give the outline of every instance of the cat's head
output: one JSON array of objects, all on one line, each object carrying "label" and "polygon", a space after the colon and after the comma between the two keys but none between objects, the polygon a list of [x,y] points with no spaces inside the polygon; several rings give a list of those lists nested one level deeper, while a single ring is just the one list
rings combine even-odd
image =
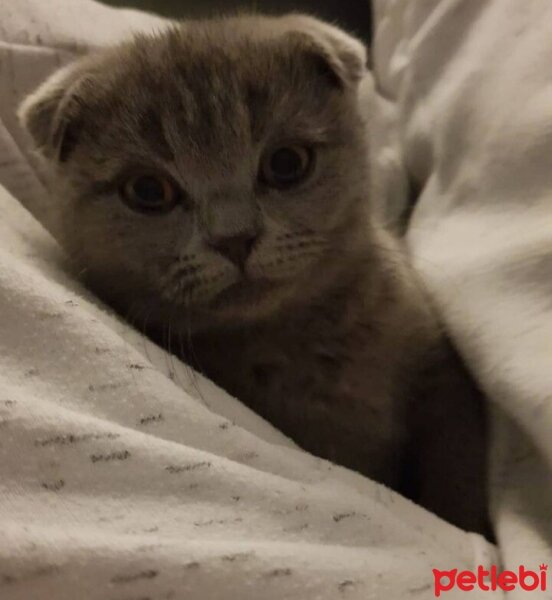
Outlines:
[{"label": "cat's head", "polygon": [[184,23],[156,35],[142,35],[121,45],[91,54],[55,74],[22,104],[20,116],[40,152],[49,162],[56,181],[55,196],[60,205],[63,225],[62,243],[87,273],[92,284],[119,304],[161,302],[170,310],[192,311],[206,318],[221,319],[266,314],[324,284],[346,254],[354,249],[359,229],[364,227],[367,175],[365,128],[359,109],[358,88],[365,73],[366,51],[362,44],[340,30],[309,17],[295,15],[277,18],[254,16]]}]

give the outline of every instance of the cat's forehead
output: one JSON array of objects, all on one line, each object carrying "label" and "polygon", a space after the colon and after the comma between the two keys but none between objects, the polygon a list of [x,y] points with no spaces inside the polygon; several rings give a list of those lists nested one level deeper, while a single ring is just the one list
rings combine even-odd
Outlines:
[{"label": "cat's forehead", "polygon": [[240,18],[190,22],[171,27],[157,35],[137,35],[129,46],[131,60],[148,67],[155,66],[159,74],[176,69],[180,73],[193,77],[206,68],[217,70],[221,73],[226,69],[231,69],[230,73],[240,77],[268,78],[286,66],[285,60],[293,51],[292,45],[288,43],[290,33],[278,19],[246,17]]},{"label": "cat's forehead", "polygon": [[195,30],[188,28],[173,28],[157,36],[137,36],[135,40],[112,58],[116,71],[131,84],[148,85],[149,89],[163,95],[170,95],[179,91],[196,99],[200,102],[217,97],[235,96],[235,100],[240,99],[248,88],[262,88],[275,91],[280,86],[281,78],[289,81],[291,62],[290,50],[279,36],[261,37],[249,34],[238,34],[225,28],[214,29],[212,24]]},{"label": "cat's forehead", "polygon": [[242,68],[236,54],[218,44],[198,45],[184,39],[143,40],[131,51],[120,67],[121,88],[129,91],[121,100],[121,112],[128,115],[127,126],[155,151],[160,151],[168,158],[185,145],[187,154],[193,153],[197,156],[208,154],[213,159],[231,147],[243,149],[262,136],[267,120],[276,118],[279,102],[274,83],[262,67],[258,70],[264,76],[255,77],[251,70]]},{"label": "cat's forehead", "polygon": [[183,152],[190,160],[203,161],[207,159],[223,164],[263,138],[269,130],[287,130],[290,136],[316,137],[326,127],[335,125],[336,119],[329,118],[332,103],[323,90],[324,84],[309,76],[309,68],[294,55],[293,46],[286,42],[285,35],[278,31],[264,32],[237,20],[241,28],[235,29],[228,22],[199,24],[194,29],[178,27],[156,36],[139,36],[131,43],[106,56],[103,72],[108,74],[95,119],[106,121],[105,127],[96,123],[92,142],[122,150],[130,145],[143,154],[154,153],[169,161]]}]

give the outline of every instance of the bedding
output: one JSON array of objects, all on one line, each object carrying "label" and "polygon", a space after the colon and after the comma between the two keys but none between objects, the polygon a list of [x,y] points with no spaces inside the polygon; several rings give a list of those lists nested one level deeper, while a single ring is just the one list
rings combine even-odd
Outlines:
[{"label": "bedding", "polygon": [[0,599],[13,600],[83,598],[89,599],[180,598],[192,599],[244,598],[362,598],[381,592],[399,598],[409,589],[429,590],[432,568],[447,568],[451,563],[471,570],[480,561],[491,562],[492,550],[481,538],[461,532],[377,484],[294,449],[292,444],[232,399],[109,314],[74,282],[54,241],[11,195],[0,191]]},{"label": "bedding", "polygon": [[[498,535],[498,547],[448,524],[373,481],[308,455],[239,403],[113,315],[78,284],[55,240],[55,217],[47,192],[47,179],[14,115],[15,107],[49,72],[90,48],[117,40],[133,31],[164,27],[163,20],[133,11],[111,9],[89,0],[23,0],[0,5],[0,294],[0,598],[23,600],[34,598],[104,600],[239,599],[432,598],[436,594],[434,570],[477,570],[478,565],[534,569],[551,560],[551,350],[550,255],[552,190],[547,162],[551,142],[548,28],[552,27],[552,12],[547,0],[528,0],[521,11],[517,0],[441,1],[380,0],[376,5],[375,67],[382,127],[377,131],[383,214],[392,219],[407,209],[409,186],[421,190],[408,235],[411,251],[457,343],[492,402],[492,514]],[[448,598],[466,597],[458,587],[442,594]],[[484,592],[484,598],[502,597],[499,590]]]},{"label": "bedding", "polygon": [[[415,262],[467,364],[490,399],[492,434],[490,465],[492,516],[504,568],[515,569],[522,564],[536,566],[552,562],[552,173],[550,157],[552,153],[552,3],[546,0],[481,0],[475,3],[461,0],[425,0],[420,2],[376,0],[375,76],[388,114],[388,140],[382,137],[380,154],[392,150],[394,158],[385,179],[408,179],[410,187],[421,191],[409,224],[408,241]],[[406,209],[390,188],[387,195],[395,200],[386,204],[397,213]]]}]

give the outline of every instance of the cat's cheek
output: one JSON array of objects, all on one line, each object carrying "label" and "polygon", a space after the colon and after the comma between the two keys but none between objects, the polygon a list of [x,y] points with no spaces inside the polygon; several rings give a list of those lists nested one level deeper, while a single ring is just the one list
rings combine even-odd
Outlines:
[{"label": "cat's cheek", "polygon": [[354,202],[356,185],[348,185],[346,173],[335,173],[333,168],[329,168],[324,161],[319,161],[318,172],[314,175],[313,180],[294,190],[287,192],[272,193],[265,198],[262,204],[264,212],[283,228],[293,231],[304,229],[309,229],[319,233],[327,233],[336,228],[351,209]]}]

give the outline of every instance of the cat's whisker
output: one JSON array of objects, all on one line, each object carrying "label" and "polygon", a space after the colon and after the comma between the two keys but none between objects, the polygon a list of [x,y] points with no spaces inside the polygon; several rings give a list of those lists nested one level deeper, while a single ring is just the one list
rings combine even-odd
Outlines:
[{"label": "cat's whisker", "polygon": [[187,344],[191,361],[194,365],[194,368],[190,363],[189,367],[190,371],[190,380],[201,401],[207,406],[207,402],[203,396],[202,392],[197,380],[197,373],[196,368],[203,372],[205,372],[198,358],[195,353],[193,343],[191,317],[191,312],[190,307],[191,303],[188,298],[185,301],[186,308],[185,312],[187,325],[186,330],[187,340]]}]

